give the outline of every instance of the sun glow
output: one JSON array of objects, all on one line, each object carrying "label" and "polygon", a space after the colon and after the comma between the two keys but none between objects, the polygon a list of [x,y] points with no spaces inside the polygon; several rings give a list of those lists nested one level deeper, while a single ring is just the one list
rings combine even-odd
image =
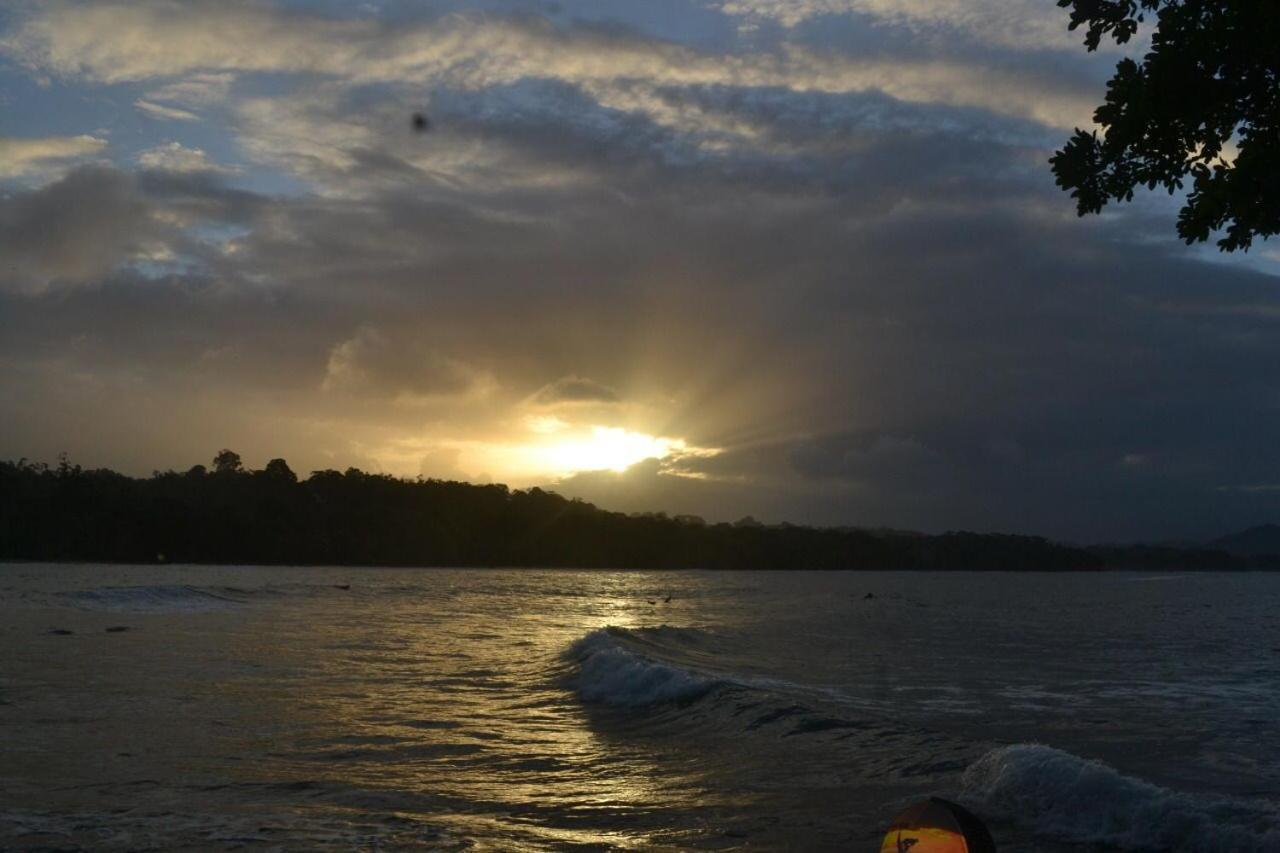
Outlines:
[{"label": "sun glow", "polygon": [[[447,470],[422,470],[423,475],[486,482],[496,481],[517,488],[554,483],[586,472],[609,472],[621,474],[640,462],[657,459],[662,473],[699,479],[702,475],[680,463],[690,460],[718,455],[721,449],[689,444],[685,439],[644,433],[622,427],[593,424],[573,424],[559,417],[538,415],[522,418],[519,432],[504,440],[448,440],[431,442],[429,447],[418,442],[400,452],[395,462],[422,457],[429,448],[437,460],[447,462]],[[394,468],[394,462],[388,458],[384,464]]]},{"label": "sun glow", "polygon": [[683,440],[652,436],[619,428],[593,426],[588,434],[559,440],[552,443],[529,448],[529,452],[538,466],[549,472],[561,476],[583,471],[607,470],[621,472],[638,462],[652,458],[663,458],[686,450],[686,444]]}]

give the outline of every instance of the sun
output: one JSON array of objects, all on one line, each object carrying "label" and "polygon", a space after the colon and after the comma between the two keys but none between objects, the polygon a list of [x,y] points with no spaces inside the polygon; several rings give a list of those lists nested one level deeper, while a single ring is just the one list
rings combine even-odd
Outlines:
[{"label": "sun", "polygon": [[563,477],[577,472],[606,470],[621,472],[638,462],[651,458],[663,458],[684,450],[686,446],[684,440],[653,436],[616,427],[592,426],[589,433],[560,439],[530,448],[542,469]]},{"label": "sun", "polygon": [[[506,441],[459,441],[443,446],[452,448],[457,460],[456,468],[465,475],[487,480],[494,478],[518,488],[557,482],[587,472],[612,472],[619,475],[643,460],[658,459],[666,466],[677,460],[718,455],[720,449],[691,445],[684,439],[646,433],[618,426],[572,423],[560,417],[539,414],[523,418],[520,433]],[[679,476],[698,476],[683,471]]]}]

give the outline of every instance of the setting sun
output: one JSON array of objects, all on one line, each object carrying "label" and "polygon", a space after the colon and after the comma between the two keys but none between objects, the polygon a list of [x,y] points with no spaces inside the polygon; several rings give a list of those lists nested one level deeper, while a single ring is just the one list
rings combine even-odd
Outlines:
[{"label": "setting sun", "polygon": [[669,461],[680,458],[717,455],[720,449],[692,445],[686,439],[654,435],[625,428],[592,424],[571,424],[561,419],[538,416],[525,419],[523,439],[513,441],[457,443],[458,464],[464,472],[483,472],[488,476],[518,487],[526,484],[556,482],[584,472],[608,471],[622,473],[637,463],[649,459]]},{"label": "setting sun", "polygon": [[549,445],[531,448],[529,452],[540,461],[545,469],[561,476],[582,471],[602,470],[623,471],[637,462],[651,458],[662,458],[686,448],[684,440],[657,437],[616,428],[593,426],[587,435],[561,440]]}]

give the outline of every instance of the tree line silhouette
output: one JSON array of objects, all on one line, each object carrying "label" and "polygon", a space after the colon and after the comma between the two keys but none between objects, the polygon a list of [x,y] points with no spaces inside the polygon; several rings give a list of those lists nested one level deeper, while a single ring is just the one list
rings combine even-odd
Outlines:
[{"label": "tree line silhouette", "polygon": [[62,456],[56,466],[25,461],[0,462],[0,560],[174,563],[508,567],[795,569],[1093,570],[1123,566],[1137,559],[1143,568],[1245,568],[1270,566],[1220,553],[1165,549],[1083,549],[1057,544],[1040,537],[956,532],[933,536],[898,532],[761,524],[747,517],[735,523],[709,524],[697,517],[612,512],[538,488],[522,489],[430,479],[407,480],[353,469],[316,471],[301,481],[283,459],[273,459],[261,470],[246,470],[235,452],[223,450],[208,468],[199,464],[185,472],[156,472],[151,478],[134,478],[106,469],[85,469]]}]

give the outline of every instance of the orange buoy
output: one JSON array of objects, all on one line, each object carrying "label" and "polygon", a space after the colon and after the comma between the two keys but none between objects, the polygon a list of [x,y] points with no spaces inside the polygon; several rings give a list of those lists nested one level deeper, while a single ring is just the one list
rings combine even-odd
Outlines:
[{"label": "orange buoy", "polygon": [[934,797],[911,806],[895,817],[882,843],[880,853],[995,853],[996,849],[989,832],[979,819],[959,805]]}]

